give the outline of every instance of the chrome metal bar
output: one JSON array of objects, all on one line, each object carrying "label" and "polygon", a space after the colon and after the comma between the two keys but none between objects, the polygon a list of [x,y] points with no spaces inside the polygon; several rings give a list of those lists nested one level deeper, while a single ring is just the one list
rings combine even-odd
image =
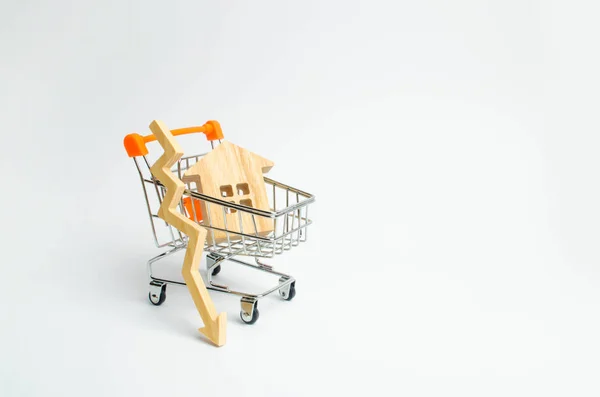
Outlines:
[{"label": "chrome metal bar", "polygon": [[[208,225],[210,226],[212,225],[210,212],[210,203],[206,203],[206,214],[208,218]],[[213,229],[211,226],[210,230],[212,238],[212,243],[214,248],[215,247],[216,249],[216,245],[215,234]]]},{"label": "chrome metal bar", "polygon": [[196,210],[196,203],[194,200],[198,201],[192,197],[190,197],[190,200],[192,211],[193,220],[198,223],[200,222],[200,220],[197,215]]},{"label": "chrome metal bar", "polygon": [[229,233],[227,225],[227,213],[225,207],[222,207],[223,216],[225,229],[226,231],[226,237],[228,242],[228,246],[231,247],[231,242]]},{"label": "chrome metal bar", "polygon": [[[152,265],[156,262],[169,256],[187,247],[185,246],[179,246],[158,255],[150,259],[147,263],[147,270],[149,278],[150,281],[154,280],[158,280],[157,278],[153,277],[152,272]],[[159,280],[162,281],[166,281],[164,280]]]},{"label": "chrome metal bar", "polygon": [[[298,217],[298,229],[296,241],[296,244],[297,246],[300,242],[301,228],[302,221],[301,216],[301,212],[302,208],[299,208],[297,211]],[[296,200],[298,204],[300,201],[300,197],[298,193],[296,193]]]},{"label": "chrome metal bar", "polygon": [[157,247],[160,246],[157,236],[156,229],[154,223],[151,207],[149,201],[148,194],[145,184],[144,177],[141,170],[136,157],[133,157],[134,162],[138,171],[141,181],[142,187],[144,192],[144,196],[149,216],[155,244]]},{"label": "chrome metal bar", "polygon": [[308,206],[306,206],[305,209],[305,219],[304,236],[304,240],[302,241],[306,241],[307,239],[307,233],[308,227],[307,227],[310,222],[308,216]]},{"label": "chrome metal bar", "polygon": [[255,236],[257,239],[258,249],[262,254],[262,249],[260,241],[258,238],[259,237],[257,229],[257,225],[255,217],[255,215],[252,215],[252,219],[255,232]]},{"label": "chrome metal bar", "polygon": [[[291,215],[292,213],[292,222],[291,227],[292,231],[296,230],[294,228],[295,218],[294,214],[296,213],[292,212]],[[290,237],[291,241],[291,245],[293,245],[293,232],[292,235]]]},{"label": "chrome metal bar", "polygon": [[242,212],[240,211],[238,211],[238,217],[240,229],[242,240],[243,249],[245,254],[247,254],[245,246],[246,244],[246,239],[243,233],[243,227]]},{"label": "chrome metal bar", "polygon": [[258,299],[259,299],[271,293],[287,286],[295,282],[294,278],[286,274],[275,271],[270,266],[266,266],[262,264],[253,264],[232,258],[226,259],[226,260],[242,265],[263,271],[273,275],[277,275],[286,279],[283,283],[279,283],[274,287],[273,287],[261,293],[255,294],[233,290],[227,287],[226,290],[224,286],[208,284],[207,288],[240,296],[252,297]]},{"label": "chrome metal bar", "polygon": [[[286,189],[286,208],[290,207],[289,206],[289,189]],[[288,219],[286,215],[286,232],[288,231],[289,227],[289,225],[287,219]]]}]

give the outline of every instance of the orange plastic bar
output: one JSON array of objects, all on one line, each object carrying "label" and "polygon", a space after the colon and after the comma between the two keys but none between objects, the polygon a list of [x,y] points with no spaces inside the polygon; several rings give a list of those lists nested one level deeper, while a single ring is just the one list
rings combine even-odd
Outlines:
[{"label": "orange plastic bar", "polygon": [[[209,141],[219,140],[224,138],[220,124],[216,120],[211,120],[200,126],[171,130],[172,135],[176,136],[194,133],[204,133]],[[143,156],[148,154],[148,150],[145,144],[156,140],[156,137],[152,134],[145,136],[135,133],[131,133],[124,137],[124,145],[129,157]]]}]

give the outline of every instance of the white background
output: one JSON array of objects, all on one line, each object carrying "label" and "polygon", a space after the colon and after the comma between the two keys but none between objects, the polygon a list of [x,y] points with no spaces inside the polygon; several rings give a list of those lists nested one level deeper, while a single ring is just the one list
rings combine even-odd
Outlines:
[{"label": "white background", "polygon": [[[3,1],[0,11],[0,102],[2,185],[2,237],[0,325],[0,396],[404,395],[409,396],[599,396],[600,310],[598,147],[599,69],[597,3],[590,1],[220,1]],[[296,275],[298,296],[290,303],[273,296],[260,301],[261,319],[251,327],[239,322],[239,301],[231,296],[213,293],[216,307],[228,315],[227,345],[218,349],[205,342],[197,331],[202,323],[185,288],[170,287],[163,307],[148,304],[145,261],[155,254],[136,171],[122,146],[122,138],[132,131],[146,134],[153,118],[174,129],[219,119],[227,138],[276,162],[270,176],[317,195],[308,243],[270,263]],[[265,286],[264,282],[229,266],[217,277],[237,285]],[[170,264],[177,276],[181,256]]]}]

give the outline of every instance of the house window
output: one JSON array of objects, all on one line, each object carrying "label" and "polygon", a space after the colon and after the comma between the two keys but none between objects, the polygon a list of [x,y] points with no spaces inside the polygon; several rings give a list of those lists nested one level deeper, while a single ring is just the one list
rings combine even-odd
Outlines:
[{"label": "house window", "polygon": [[[253,203],[251,198],[247,198],[250,194],[249,183],[239,183],[235,185],[235,193],[232,185],[224,185],[220,186],[220,191],[221,197],[223,197],[239,199],[239,204],[244,205],[249,207],[253,207]],[[237,212],[235,209],[229,208],[225,208],[225,214],[233,214]],[[231,203],[235,203],[238,201],[230,200]]]},{"label": "house window", "polygon": [[233,196],[233,192],[232,185],[222,185],[224,186],[220,186],[220,192],[222,197],[231,197]]},{"label": "house window", "polygon": [[248,183],[239,183],[236,185],[236,189],[239,196],[249,195],[249,188]]},{"label": "house window", "polygon": [[[232,208],[226,207],[225,210],[226,214],[233,214],[237,212],[237,210]],[[235,201],[230,201],[231,203],[235,203]]]},{"label": "house window", "polygon": [[242,199],[241,201],[240,199],[240,204],[251,207],[253,206],[252,204],[252,200],[250,199]]}]

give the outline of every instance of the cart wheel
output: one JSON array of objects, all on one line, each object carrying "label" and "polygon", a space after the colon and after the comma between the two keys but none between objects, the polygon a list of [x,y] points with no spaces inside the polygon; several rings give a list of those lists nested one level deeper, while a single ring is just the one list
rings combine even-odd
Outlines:
[{"label": "cart wheel", "polygon": [[166,284],[165,284],[161,286],[160,291],[158,294],[154,291],[150,291],[148,295],[148,297],[151,303],[156,306],[160,306],[166,299]]},{"label": "cart wheel", "polygon": [[282,298],[287,301],[291,301],[296,295],[295,284],[295,280],[294,282],[289,285],[289,286],[279,289],[279,293]]},{"label": "cart wheel", "polygon": [[221,265],[219,265],[213,269],[212,272],[212,276],[215,276],[221,272]]},{"label": "cart wheel", "polygon": [[244,323],[249,324],[254,324],[258,320],[259,316],[259,312],[257,308],[257,301],[245,300],[245,298],[242,298],[242,309],[240,312],[240,317]]},{"label": "cart wheel", "polygon": [[295,284],[295,282],[291,284],[290,287],[288,294],[288,296],[283,298],[287,301],[291,301],[296,295]]}]

